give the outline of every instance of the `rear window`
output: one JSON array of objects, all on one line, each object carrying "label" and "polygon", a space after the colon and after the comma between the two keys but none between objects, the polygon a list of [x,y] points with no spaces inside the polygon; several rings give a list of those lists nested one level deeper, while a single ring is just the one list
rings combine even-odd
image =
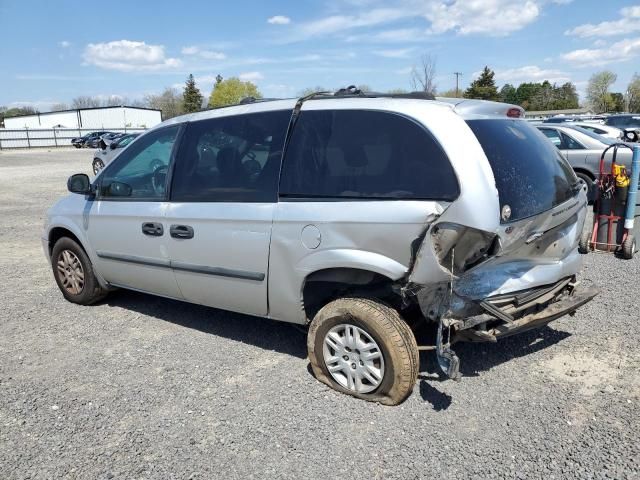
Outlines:
[{"label": "rear window", "polygon": [[606,119],[605,122],[608,125],[617,127],[628,128],[636,128],[640,127],[640,116],[611,116]]},{"label": "rear window", "polygon": [[412,120],[400,115],[388,112],[353,110],[302,111],[296,124],[285,156],[279,194],[285,198],[344,199],[408,199],[453,200],[460,194],[457,179],[449,160],[440,145],[426,129]]},{"label": "rear window", "polygon": [[571,167],[564,159],[556,147],[540,132],[534,127],[520,120],[492,119],[490,120],[471,120],[467,122],[482,146],[493,170],[501,208],[507,204],[511,209],[511,216],[508,221],[515,221],[542,213],[571,198],[574,194],[577,179]]}]

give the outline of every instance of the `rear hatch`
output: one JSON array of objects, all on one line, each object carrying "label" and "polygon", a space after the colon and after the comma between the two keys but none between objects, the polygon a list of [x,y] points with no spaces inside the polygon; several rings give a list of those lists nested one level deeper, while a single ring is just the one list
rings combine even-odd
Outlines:
[{"label": "rear hatch", "polygon": [[534,127],[521,120],[486,118],[466,120],[481,145],[493,171],[500,207],[500,225],[496,232],[500,242],[495,255],[461,275],[455,289],[460,296],[477,299],[553,283],[576,273],[580,267],[577,246],[586,214],[586,193],[571,167],[551,142]]}]

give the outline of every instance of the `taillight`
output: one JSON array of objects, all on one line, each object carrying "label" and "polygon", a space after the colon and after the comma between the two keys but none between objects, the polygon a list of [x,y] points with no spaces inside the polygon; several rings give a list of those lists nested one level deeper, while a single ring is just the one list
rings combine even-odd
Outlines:
[{"label": "taillight", "polygon": [[507,112],[507,117],[514,118],[520,118],[522,115],[522,110],[518,108],[510,108]]}]

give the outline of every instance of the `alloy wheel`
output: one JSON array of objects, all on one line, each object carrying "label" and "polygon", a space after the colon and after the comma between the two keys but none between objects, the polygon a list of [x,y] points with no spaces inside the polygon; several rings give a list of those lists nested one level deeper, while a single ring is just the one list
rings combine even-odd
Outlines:
[{"label": "alloy wheel", "polygon": [[84,287],[84,271],[81,262],[74,252],[70,250],[62,250],[59,254],[57,260],[57,266],[58,274],[64,289],[69,293],[73,295],[79,295],[82,291]]}]

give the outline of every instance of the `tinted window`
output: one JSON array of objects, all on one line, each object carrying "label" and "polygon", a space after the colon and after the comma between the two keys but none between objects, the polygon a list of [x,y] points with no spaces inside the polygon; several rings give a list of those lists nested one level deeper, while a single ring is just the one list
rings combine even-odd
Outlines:
[{"label": "tinted window", "polygon": [[606,119],[605,122],[608,125],[625,128],[635,128],[640,127],[640,116],[611,116]]},{"label": "tinted window", "polygon": [[459,188],[454,171],[441,147],[426,130],[415,122],[400,115],[378,111],[325,110],[321,111],[303,111],[295,126],[285,158],[280,188],[281,196],[307,198],[428,199],[453,200],[459,195]]},{"label": "tinted window", "polygon": [[171,195],[173,201],[184,202],[273,202],[277,200],[277,187],[284,141],[291,114],[289,110],[217,118],[195,122],[188,125],[178,153]]},{"label": "tinted window", "polygon": [[535,128],[525,122],[517,120],[472,120],[467,122],[481,144],[493,170],[501,206],[509,205],[512,212],[510,221],[518,220],[541,213],[571,198],[577,185],[577,179],[570,166],[555,147]]},{"label": "tinted window", "polygon": [[568,135],[563,133],[562,135],[564,146],[564,148],[571,150],[577,150],[584,149],[583,145]]},{"label": "tinted window", "polygon": [[176,125],[150,132],[121,153],[113,163],[109,165],[100,178],[100,194],[101,198],[118,197],[125,197],[135,199],[156,200],[163,199],[165,195],[167,171],[171,156],[172,149],[180,126]]},{"label": "tinted window", "polygon": [[558,131],[553,129],[541,129],[541,130],[546,137],[550,139],[553,144],[558,148],[562,148],[562,141],[560,135]]}]

